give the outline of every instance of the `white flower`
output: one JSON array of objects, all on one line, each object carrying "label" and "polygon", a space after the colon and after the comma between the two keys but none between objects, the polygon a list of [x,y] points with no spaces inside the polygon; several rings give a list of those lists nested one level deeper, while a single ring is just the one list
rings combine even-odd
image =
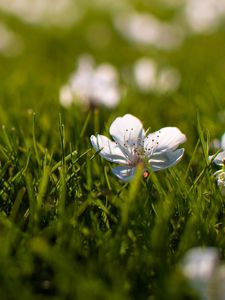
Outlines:
[{"label": "white flower", "polygon": [[191,280],[198,280],[206,282],[211,278],[217,265],[219,261],[219,257],[217,248],[212,247],[204,248],[200,247],[196,247],[191,249],[185,254],[183,261],[183,266],[182,268],[185,275],[186,276]]},{"label": "white flower", "polygon": [[212,279],[219,265],[219,254],[217,248],[212,247],[204,248],[196,247],[191,249],[186,253],[182,262],[182,271],[189,281],[192,287],[198,291],[202,299],[208,299],[208,290]]},{"label": "white flower", "polygon": [[93,58],[87,55],[84,55],[79,58],[78,63],[78,68],[71,76],[68,83],[61,88],[60,93],[60,103],[66,107],[72,104],[75,100],[83,105],[92,105],[94,106],[103,105],[110,108],[115,107],[118,103],[120,99],[121,95],[118,82],[118,77],[116,69],[111,65],[107,63],[101,64],[95,68]]},{"label": "white flower", "polygon": [[190,27],[194,32],[199,33],[210,31],[212,31],[216,29],[223,19],[225,14],[225,0],[188,0],[186,3],[184,12],[187,22]]},{"label": "white flower", "polygon": [[158,67],[154,61],[146,57],[143,57],[136,61],[134,65],[134,78],[137,85],[140,90],[146,92],[155,90],[157,83],[157,77]]},{"label": "white flower", "polygon": [[186,141],[186,137],[177,127],[166,127],[147,135],[140,120],[131,114],[127,114],[122,117],[119,117],[114,120],[110,127],[110,133],[114,141],[112,141],[103,135],[91,136],[91,143],[95,150],[100,152],[100,156],[111,162],[121,164],[119,166],[112,168],[113,173],[119,178],[124,181],[130,181],[134,176],[137,165],[143,165],[143,173],[149,169],[157,171],[171,167],[178,163],[182,157],[185,149],[177,149],[180,144]]},{"label": "white flower", "polygon": [[[224,166],[225,164],[225,151],[223,151],[219,153],[215,156],[217,157],[214,157],[213,162],[219,166]],[[213,154],[212,156],[209,156],[209,160],[211,160],[213,158]]]},{"label": "white flower", "polygon": [[171,92],[173,92],[177,90],[180,84],[180,75],[178,71],[174,68],[169,67],[161,68],[161,70],[155,61],[146,57],[143,57],[136,61],[134,65],[133,71],[134,75],[134,79],[137,86],[142,92],[152,92],[161,94]]},{"label": "white flower", "polygon": [[143,45],[150,45],[156,47],[160,49],[169,50],[179,47],[182,42],[183,38],[183,33],[180,28],[168,22],[161,21],[151,14],[143,13],[130,12],[130,13],[116,15],[114,22],[116,29],[127,39],[138,44]]},{"label": "white flower", "polygon": [[209,156],[209,160],[211,160],[213,159],[213,162],[217,165],[221,167],[221,169],[215,172],[214,175],[215,176],[217,181],[217,185],[221,188],[222,193],[224,194],[225,192],[224,187],[225,189],[225,151],[223,151],[219,153],[213,158],[213,156]]},{"label": "white flower", "polygon": [[168,67],[165,69],[161,70],[161,71],[158,76],[158,80],[157,89],[159,93],[161,93],[172,92],[177,90],[180,84],[180,76],[179,72],[176,69]]}]

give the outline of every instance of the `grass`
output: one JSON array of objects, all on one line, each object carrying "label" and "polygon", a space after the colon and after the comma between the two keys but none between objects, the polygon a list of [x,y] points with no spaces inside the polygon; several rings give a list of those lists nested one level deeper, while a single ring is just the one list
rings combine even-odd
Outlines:
[{"label": "grass", "polygon": [[[195,246],[218,246],[223,260],[225,246],[224,229],[225,201],[216,184],[213,174],[215,167],[208,161],[209,147],[212,138],[219,138],[224,130],[224,118],[219,116],[223,115],[225,90],[224,83],[224,68],[225,34],[223,30],[207,36],[189,37],[181,48],[169,53],[131,45],[123,40],[113,29],[105,14],[89,12],[80,25],[69,29],[59,30],[27,25],[14,18],[2,14],[3,20],[20,34],[24,42],[24,50],[19,56],[10,58],[0,56],[1,69],[0,74],[0,263],[0,300],[33,299],[125,300],[140,299],[198,299],[194,291],[190,289],[179,267],[180,261],[187,250]],[[59,87],[68,79],[69,73],[73,71],[75,58],[82,52],[92,53],[98,62],[109,61],[115,64],[120,72],[142,55],[150,55],[163,64],[170,64],[181,70],[182,82],[180,89],[174,94],[158,95],[141,93],[129,82],[121,82],[125,91],[120,105],[113,111],[101,108],[88,113],[76,105],[67,110],[60,107],[58,97]],[[91,149],[89,138],[91,134],[99,133],[109,135],[108,129],[113,119],[126,113],[132,113],[142,120],[145,128],[149,127],[153,131],[165,126],[178,126],[187,136],[184,159],[174,168],[153,174],[145,181],[138,173],[134,181],[128,184],[123,183],[113,176],[110,163],[106,162]],[[86,30],[91,22],[106,22],[111,34],[111,42],[103,49],[96,49],[85,37]]]}]

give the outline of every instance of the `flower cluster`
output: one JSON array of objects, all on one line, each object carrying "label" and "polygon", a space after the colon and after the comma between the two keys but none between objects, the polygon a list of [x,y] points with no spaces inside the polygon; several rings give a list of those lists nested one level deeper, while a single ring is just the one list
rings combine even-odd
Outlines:
[{"label": "flower cluster", "polygon": [[99,154],[108,161],[116,163],[121,165],[112,168],[113,173],[119,178],[124,181],[129,181],[134,177],[136,169],[139,164],[143,169],[143,174],[150,171],[157,171],[171,167],[177,164],[181,159],[184,152],[184,148],[177,149],[179,145],[186,141],[186,137],[177,127],[165,127],[153,133],[148,134],[143,128],[143,126],[140,120],[131,114],[127,114],[122,117],[116,118],[110,127],[109,131],[114,141],[112,141],[103,135],[91,136],[91,142],[96,151],[100,151]]},{"label": "flower cluster", "polygon": [[112,65],[107,63],[101,64],[95,68],[94,62],[91,56],[87,55],[82,55],[78,60],[78,68],[74,71],[70,77],[69,82],[62,86],[60,93],[60,101],[61,105],[65,107],[69,107],[74,101],[76,101],[83,105],[92,106],[97,106],[102,105],[111,108],[115,107],[119,102],[121,94],[118,82],[118,77],[116,69]]}]

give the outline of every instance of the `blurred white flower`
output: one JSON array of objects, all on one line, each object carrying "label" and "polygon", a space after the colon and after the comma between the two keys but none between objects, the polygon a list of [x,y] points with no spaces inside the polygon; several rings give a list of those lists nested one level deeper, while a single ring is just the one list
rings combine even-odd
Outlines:
[{"label": "blurred white flower", "polygon": [[220,188],[223,195],[225,195],[225,151],[223,151],[219,153],[214,157],[213,155],[209,156],[209,160],[212,160],[213,158],[213,162],[217,165],[221,167],[222,168],[214,173],[215,178],[216,176],[217,184]]},{"label": "blurred white flower", "polygon": [[109,131],[114,141],[112,141],[103,135],[91,136],[91,143],[95,150],[100,151],[99,155],[111,162],[117,163],[122,165],[112,168],[113,173],[120,179],[124,181],[130,181],[134,177],[137,165],[141,165],[143,169],[143,175],[151,169],[153,171],[159,171],[176,165],[181,159],[185,149],[177,149],[179,145],[186,141],[186,137],[177,127],[166,127],[147,135],[140,120],[131,114],[127,114],[122,117],[116,118],[111,125]]},{"label": "blurred white flower", "polygon": [[45,25],[56,25],[61,27],[71,25],[81,17],[82,13],[79,6],[77,5],[75,1],[67,0],[53,0],[55,1],[47,0],[15,0],[17,1],[9,0],[0,0],[0,9],[8,13],[15,15],[20,18],[24,21],[30,23],[37,23]]},{"label": "blurred white flower", "polygon": [[189,281],[191,285],[199,294],[203,300],[208,299],[208,291],[209,285],[212,279],[219,264],[219,254],[217,249],[213,247],[203,248],[197,247],[189,250],[185,255],[181,265],[183,273]]},{"label": "blurred white flower", "polygon": [[155,90],[155,88],[157,84],[157,72],[158,72],[156,63],[152,60],[147,58],[140,58],[134,65],[134,78],[137,85],[139,89],[146,92]]},{"label": "blurred white flower", "polygon": [[168,67],[160,69],[156,63],[156,62],[148,58],[143,57],[137,61],[134,65],[134,79],[136,84],[141,91],[146,92],[164,93],[176,91],[180,84],[180,75],[178,71],[174,68]]},{"label": "blurred white flower", "polygon": [[3,24],[0,23],[0,53],[1,53],[6,56],[12,56],[16,55],[20,53],[22,49],[22,42],[20,38],[8,28]]},{"label": "blurred white flower", "polygon": [[93,58],[87,55],[79,57],[78,63],[78,67],[76,71],[71,75],[68,83],[61,88],[60,93],[60,102],[64,107],[68,107],[75,101],[76,101],[83,105],[97,106],[102,105],[111,108],[115,107],[119,103],[121,96],[121,92],[119,86],[118,79],[118,75],[116,70],[111,64],[105,63],[101,64],[95,68]]},{"label": "blurred white flower", "polygon": [[177,90],[180,84],[180,74],[177,70],[173,68],[168,67],[166,68],[161,70],[158,75],[157,90],[161,93],[172,92]]},{"label": "blurred white flower", "polygon": [[188,24],[193,31],[197,33],[207,32],[208,31],[212,31],[216,29],[223,19],[225,15],[225,0],[187,0],[185,6],[184,14]]},{"label": "blurred white flower", "polygon": [[152,15],[146,13],[144,14],[136,13],[132,13],[122,14],[115,17],[114,22],[115,26],[122,35],[126,38],[138,44],[149,45],[153,46],[157,48],[168,50],[173,49],[179,46],[183,39],[183,34],[180,28],[177,26],[161,21]]}]

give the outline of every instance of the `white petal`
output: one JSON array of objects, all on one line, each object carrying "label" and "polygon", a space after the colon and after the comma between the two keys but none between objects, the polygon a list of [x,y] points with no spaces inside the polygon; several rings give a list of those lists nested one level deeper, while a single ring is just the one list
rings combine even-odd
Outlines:
[{"label": "white petal", "polygon": [[100,151],[98,150],[102,149],[99,154],[104,158],[109,161],[117,163],[125,164],[128,162],[127,161],[124,155],[118,146],[115,142],[113,142],[106,137],[102,135],[97,135],[97,137],[93,135],[90,138],[92,146],[94,147],[96,151]]},{"label": "white petal", "polygon": [[225,133],[224,133],[221,138],[221,147],[224,151],[225,149]]},{"label": "white petal", "polygon": [[115,175],[120,179],[123,181],[127,182],[133,179],[134,177],[136,168],[135,167],[123,166],[117,166],[119,167],[112,168],[112,170],[114,174]]},{"label": "white petal", "polygon": [[156,171],[168,168],[173,166],[177,164],[181,159],[184,153],[184,149],[183,148],[175,151],[169,151],[163,152],[159,154],[155,154],[150,158],[149,162],[153,171]]},{"label": "white petal", "polygon": [[[224,165],[225,155],[225,151],[220,152],[214,159],[213,162],[216,164],[220,166],[223,166]],[[213,157],[214,156],[209,156],[209,160],[211,160]]]},{"label": "white petal", "polygon": [[180,144],[185,142],[186,140],[186,136],[176,127],[165,127],[161,129],[160,130],[150,134],[145,138],[144,144],[144,148],[146,152],[147,155],[149,156],[156,152],[161,152],[169,150],[175,150]]},{"label": "white petal", "polygon": [[111,124],[110,129],[110,133],[114,140],[119,143],[121,147],[133,147],[141,144],[145,135],[144,129],[142,124],[140,120],[134,116],[130,114],[127,114],[122,117],[120,117],[116,118],[114,122]]}]

